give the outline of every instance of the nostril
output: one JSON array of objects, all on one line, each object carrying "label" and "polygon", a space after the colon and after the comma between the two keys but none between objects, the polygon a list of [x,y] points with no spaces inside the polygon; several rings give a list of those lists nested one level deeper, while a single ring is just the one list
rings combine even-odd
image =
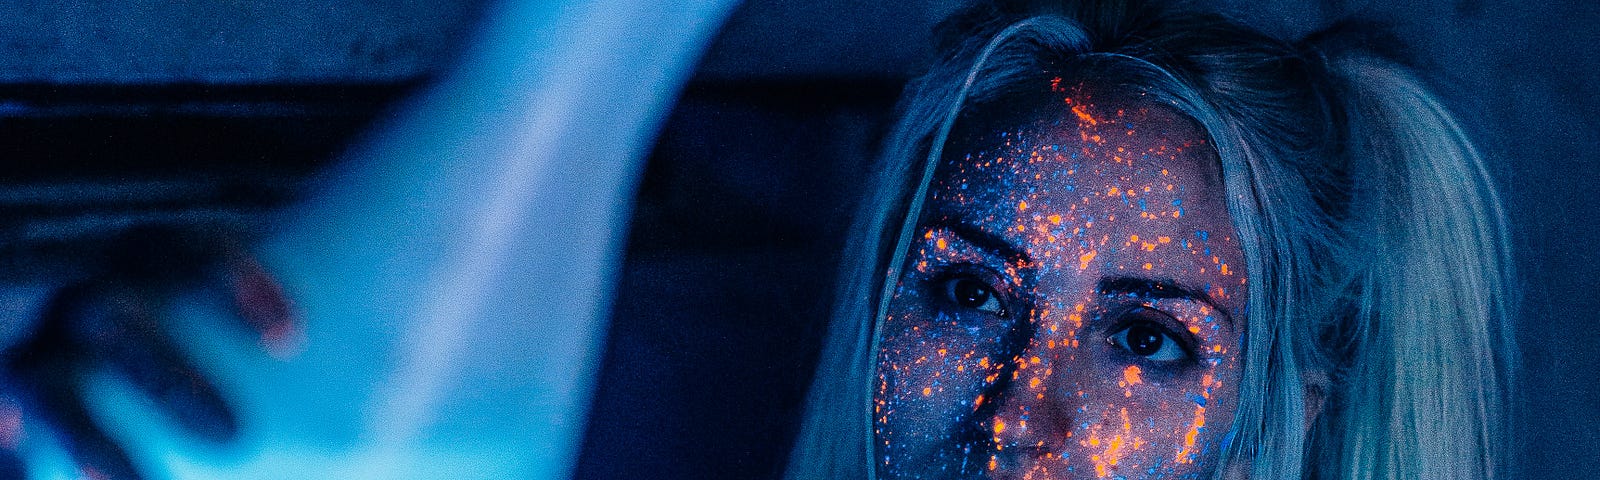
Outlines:
[{"label": "nostril", "polygon": [[1047,428],[1035,420],[1024,422],[1019,420],[1014,424],[1008,424],[1002,435],[1003,442],[996,445],[991,455],[982,460],[986,478],[998,479],[1055,478],[1052,474],[1059,474],[1058,467],[1063,466],[1062,460],[1067,451],[1069,431]]},{"label": "nostril", "polygon": [[999,450],[1009,450],[1019,457],[1029,457],[1042,458],[1060,455],[1069,443],[1072,434],[1068,428],[1070,421],[1041,421],[1037,419],[1033,421],[1019,421],[1013,426],[1007,426],[1009,435],[1000,436]]}]

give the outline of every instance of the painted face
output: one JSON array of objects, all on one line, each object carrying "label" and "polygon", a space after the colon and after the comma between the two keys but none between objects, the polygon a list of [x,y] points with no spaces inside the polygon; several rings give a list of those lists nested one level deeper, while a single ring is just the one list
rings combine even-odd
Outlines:
[{"label": "painted face", "polygon": [[1241,369],[1240,350],[1246,292],[1243,256],[1224,199],[1215,154],[1198,127],[1166,106],[1142,101],[1099,102],[1085,94],[1052,88],[1056,108],[1042,120],[1021,120],[951,142],[939,169],[883,327],[875,399],[877,469],[881,478],[1208,478],[1232,421]]}]

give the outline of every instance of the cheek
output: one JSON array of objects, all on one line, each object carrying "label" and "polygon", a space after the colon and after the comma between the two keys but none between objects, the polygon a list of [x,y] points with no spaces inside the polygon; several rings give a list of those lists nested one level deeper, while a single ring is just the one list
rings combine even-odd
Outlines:
[{"label": "cheek", "polygon": [[[1016,430],[1015,437],[999,439],[1024,447],[1053,444],[1055,455],[1012,457],[1000,453],[1000,465],[1013,471],[1034,473],[1033,478],[1079,478],[1073,474],[1061,477],[1061,472],[1102,477],[1169,478],[1204,474],[1216,458],[1235,411],[1238,360],[1234,355],[1224,354],[1177,373],[1158,365],[1123,362],[1090,332],[1060,329],[1053,333],[1040,332],[1037,348],[1040,359],[1019,372],[1026,389],[997,414],[996,421]],[[1060,409],[1052,415],[1046,409]]]},{"label": "cheek", "polygon": [[1221,450],[1222,439],[1233,422],[1238,382],[1230,368],[1212,368],[1197,376],[1164,378],[1154,371],[1134,365],[1088,365],[1090,381],[1083,381],[1077,419],[1069,434],[1074,439],[1066,445],[1085,467],[1090,467],[1099,475],[1115,475],[1169,477],[1206,472]]},{"label": "cheek", "polygon": [[1066,446],[1099,472],[1113,471],[1122,472],[1149,470],[1179,473],[1198,469],[1203,460],[1215,457],[1220,437],[1228,429],[1233,411],[1231,397],[1223,389],[1224,381],[1208,373],[1198,380],[1188,379],[1158,383],[1146,378],[1140,379],[1137,367],[1128,366],[1115,373],[1096,370],[1096,377],[1115,376],[1123,378],[1093,382],[1082,389],[1078,421],[1072,428],[1070,436],[1077,439]]},{"label": "cheek", "polygon": [[907,312],[897,315],[892,313],[885,326],[891,328],[902,319],[907,323],[897,333],[884,336],[878,363],[879,382],[877,395],[881,403],[891,403],[904,418],[932,419],[921,415],[911,415],[912,411],[924,411],[955,402],[974,394],[986,373],[988,362],[983,353],[992,342],[985,339],[981,333],[959,328],[951,328],[922,320],[933,316],[919,312]]},{"label": "cheek", "polygon": [[973,413],[973,406],[988,383],[995,379],[995,366],[988,357],[998,342],[999,327],[952,317],[928,306],[929,302],[913,293],[901,292],[892,301],[889,316],[885,319],[884,336],[880,345],[874,394],[874,416],[881,444],[892,444],[897,451],[919,451],[927,449],[956,434],[955,429]]}]

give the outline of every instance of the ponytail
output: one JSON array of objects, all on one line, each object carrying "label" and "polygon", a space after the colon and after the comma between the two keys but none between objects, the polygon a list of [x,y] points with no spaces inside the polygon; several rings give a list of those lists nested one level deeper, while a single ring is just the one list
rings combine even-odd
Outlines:
[{"label": "ponytail", "polygon": [[1395,63],[1364,54],[1344,54],[1324,58],[1335,111],[1343,116],[1342,146],[1350,177],[1350,204],[1343,231],[1350,244],[1344,253],[1351,296],[1346,315],[1324,338],[1348,353],[1336,376],[1323,436],[1310,442],[1335,449],[1320,456],[1320,473],[1339,478],[1440,479],[1505,477],[1503,439],[1509,431],[1499,422],[1508,392],[1513,351],[1508,331],[1510,266],[1502,207],[1481,158],[1456,120],[1416,77]]}]

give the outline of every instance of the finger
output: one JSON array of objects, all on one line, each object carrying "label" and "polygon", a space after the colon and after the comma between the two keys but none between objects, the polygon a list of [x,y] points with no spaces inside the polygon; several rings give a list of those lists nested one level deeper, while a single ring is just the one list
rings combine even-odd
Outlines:
[{"label": "finger", "polygon": [[[20,406],[7,394],[0,394],[0,479],[21,479],[26,477],[26,468],[19,453],[22,441],[22,418]],[[8,385],[7,391],[15,390]]]},{"label": "finger", "polygon": [[221,441],[232,439],[237,433],[236,419],[217,389],[190,363],[154,318],[152,306],[143,297],[116,289],[106,289],[79,299],[77,305],[64,306],[62,320],[69,324],[91,327],[85,338],[90,351],[113,370],[124,375],[136,387],[149,395],[164,412],[190,431],[206,439]]},{"label": "finger", "polygon": [[39,401],[43,407],[40,414],[60,431],[62,441],[87,477],[119,480],[141,478],[126,452],[95,423],[84,402],[82,390],[75,384],[56,383],[40,385]]},{"label": "finger", "polygon": [[303,337],[302,325],[295,316],[291,305],[281,285],[253,256],[241,253],[230,256],[227,268],[233,303],[240,317],[260,334],[261,345],[271,354],[281,359],[292,356],[300,347]]},{"label": "finger", "polygon": [[144,392],[168,415],[189,431],[211,441],[227,441],[236,437],[238,429],[236,417],[217,389],[202,372],[186,361],[172,341],[162,332],[136,332],[125,339],[107,347],[105,359],[114,370],[125,375],[131,383]]},{"label": "finger", "polygon": [[26,359],[14,370],[24,395],[42,420],[53,427],[66,450],[78,464],[85,477],[95,479],[121,480],[141,478],[125,451],[105,433],[93,419],[83,399],[80,370],[70,362],[54,361],[30,361],[55,356],[48,352],[21,352],[27,356],[36,358]]},{"label": "finger", "polygon": [[[148,227],[127,231],[107,254],[106,267],[109,277],[126,284],[141,287],[152,294],[190,287],[197,281],[204,287],[223,286],[234,311],[256,334],[263,349],[280,358],[291,356],[298,349],[301,331],[281,286],[233,235],[219,231]],[[219,266],[223,278],[211,275]]]}]

